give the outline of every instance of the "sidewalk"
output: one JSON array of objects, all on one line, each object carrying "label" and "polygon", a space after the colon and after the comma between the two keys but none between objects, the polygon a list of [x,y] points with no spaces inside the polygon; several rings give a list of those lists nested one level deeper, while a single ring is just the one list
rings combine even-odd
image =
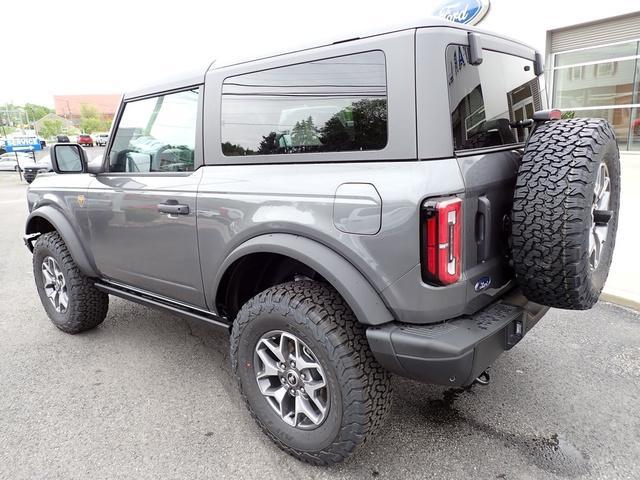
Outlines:
[{"label": "sidewalk", "polygon": [[622,193],[621,198],[620,218],[613,260],[608,278],[602,294],[602,299],[640,310],[640,252],[634,248],[640,243],[640,154],[622,153],[621,158]]}]

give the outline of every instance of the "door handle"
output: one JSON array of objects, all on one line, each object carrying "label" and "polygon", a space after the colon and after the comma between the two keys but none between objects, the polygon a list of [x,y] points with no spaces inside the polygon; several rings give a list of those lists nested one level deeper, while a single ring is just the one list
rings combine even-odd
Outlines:
[{"label": "door handle", "polygon": [[159,212],[163,213],[172,214],[185,215],[189,214],[189,206],[185,204],[180,204],[175,200],[169,200],[165,203],[161,203],[157,205]]},{"label": "door handle", "polygon": [[491,231],[492,227],[491,202],[485,195],[478,198],[478,213],[476,229],[477,243],[478,250],[477,251],[478,262],[481,263],[487,260],[489,256],[491,244]]}]

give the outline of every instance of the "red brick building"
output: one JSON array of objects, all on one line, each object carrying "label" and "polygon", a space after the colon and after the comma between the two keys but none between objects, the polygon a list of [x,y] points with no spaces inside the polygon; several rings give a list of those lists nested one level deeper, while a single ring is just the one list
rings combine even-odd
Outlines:
[{"label": "red brick building", "polygon": [[114,95],[54,95],[54,101],[55,113],[59,116],[70,120],[77,125],[80,119],[83,105],[95,108],[103,119],[108,120],[112,120],[116,112],[121,99],[121,95],[112,94]]}]

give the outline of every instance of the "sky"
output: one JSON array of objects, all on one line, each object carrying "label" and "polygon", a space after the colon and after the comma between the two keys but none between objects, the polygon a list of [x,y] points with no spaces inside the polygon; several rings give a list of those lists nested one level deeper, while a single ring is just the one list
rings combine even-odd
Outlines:
[{"label": "sky", "polygon": [[251,56],[259,52],[273,52],[314,44],[313,39],[348,37],[355,27],[403,20],[416,10],[422,18],[428,2],[402,1],[404,8],[388,10],[389,2],[336,0],[313,2],[283,0],[271,1],[202,1],[90,0],[78,1],[2,0],[0,8],[2,40],[0,87],[0,104],[10,101],[18,104],[29,102],[53,106],[53,94],[78,94],[121,93],[186,73],[203,70],[217,57]]},{"label": "sky", "polygon": [[[301,0],[252,1],[246,0],[179,0],[169,1],[127,0],[3,0],[0,4],[0,59],[0,102],[35,103],[53,106],[53,94],[79,94],[122,93],[189,72],[202,71],[216,58],[238,57],[255,58],[265,53],[275,53],[354,36],[354,32],[370,29],[372,25],[386,25],[427,16],[439,2],[435,0],[324,0],[313,2]],[[500,3],[500,9],[515,18],[524,18],[526,8],[551,9],[557,0],[493,0],[492,5]],[[518,38],[527,37],[527,31],[541,28],[526,21],[490,23],[492,13],[490,9],[487,27]],[[583,10],[592,8],[609,9],[611,4],[633,4],[636,0],[609,0],[606,6],[598,0],[561,0],[566,3],[574,3]],[[572,24],[571,18],[563,18],[564,24]]]}]

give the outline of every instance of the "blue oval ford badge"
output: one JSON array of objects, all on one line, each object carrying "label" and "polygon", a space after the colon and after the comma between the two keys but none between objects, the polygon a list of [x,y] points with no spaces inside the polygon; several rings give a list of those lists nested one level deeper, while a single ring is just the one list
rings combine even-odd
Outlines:
[{"label": "blue oval ford badge", "polygon": [[479,292],[488,289],[491,284],[491,277],[489,276],[482,276],[476,283],[474,288],[475,292]]},{"label": "blue oval ford badge", "polygon": [[432,15],[441,18],[458,23],[473,25],[478,24],[487,13],[490,5],[490,0],[472,0],[460,1],[450,0],[440,2],[432,11]]}]

